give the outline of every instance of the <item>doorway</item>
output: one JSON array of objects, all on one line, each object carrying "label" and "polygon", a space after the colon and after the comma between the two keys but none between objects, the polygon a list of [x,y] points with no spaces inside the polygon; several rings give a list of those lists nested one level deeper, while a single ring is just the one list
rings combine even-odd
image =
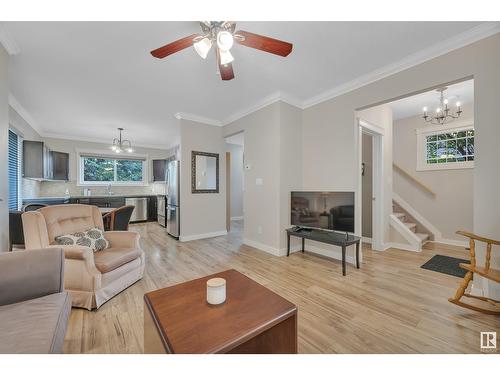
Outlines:
[{"label": "doorway", "polygon": [[365,242],[371,242],[373,250],[384,250],[384,223],[383,168],[383,143],[384,129],[374,124],[372,124],[362,119],[358,119],[358,135],[359,165],[358,192],[358,212],[361,216],[361,236],[370,238]]},{"label": "doorway", "polygon": [[244,134],[245,133],[241,132],[225,138],[226,144],[226,228],[228,232],[243,231],[244,217]]}]

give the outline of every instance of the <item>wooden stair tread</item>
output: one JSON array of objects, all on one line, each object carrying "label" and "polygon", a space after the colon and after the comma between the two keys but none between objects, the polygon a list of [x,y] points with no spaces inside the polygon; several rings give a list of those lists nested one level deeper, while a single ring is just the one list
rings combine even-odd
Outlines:
[{"label": "wooden stair tread", "polygon": [[474,272],[486,278],[493,280],[493,281],[500,282],[500,270],[492,269],[490,268],[487,272],[484,267],[481,267],[477,266],[473,267],[471,264],[461,263],[460,262],[460,267],[463,269]]}]

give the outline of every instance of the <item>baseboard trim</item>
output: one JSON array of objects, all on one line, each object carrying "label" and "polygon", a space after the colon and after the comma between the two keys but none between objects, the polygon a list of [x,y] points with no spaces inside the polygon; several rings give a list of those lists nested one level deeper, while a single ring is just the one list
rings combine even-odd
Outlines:
[{"label": "baseboard trim", "polygon": [[367,243],[372,244],[372,238],[364,237],[362,237],[362,243]]},{"label": "baseboard trim", "polygon": [[235,217],[231,217],[230,220],[232,221],[236,221],[243,220],[244,217],[242,216],[233,216]]},{"label": "baseboard trim", "polygon": [[398,249],[408,251],[416,252],[420,252],[423,250],[419,249],[416,249],[412,246],[408,244],[404,244],[391,242],[385,243],[384,250],[386,250],[390,248]]},{"label": "baseboard trim", "polygon": [[456,246],[463,247],[468,247],[469,245],[467,241],[463,241],[450,239],[440,238],[438,238],[433,241],[428,241],[431,242],[439,243],[443,244]]},{"label": "baseboard trim", "polygon": [[245,238],[244,237],[243,242],[246,245],[262,251],[266,252],[275,256],[279,256],[282,255],[279,249],[262,243]]},{"label": "baseboard trim", "polygon": [[222,230],[224,231],[219,231],[215,232],[205,233],[194,235],[184,236],[180,236],[179,239],[182,242],[186,242],[196,240],[209,238],[227,235],[227,230]]}]

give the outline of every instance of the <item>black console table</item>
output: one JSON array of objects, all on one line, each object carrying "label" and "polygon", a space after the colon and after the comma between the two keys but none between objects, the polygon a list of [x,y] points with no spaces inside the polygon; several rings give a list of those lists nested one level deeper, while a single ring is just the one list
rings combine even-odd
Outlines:
[{"label": "black console table", "polygon": [[346,247],[351,245],[356,244],[356,267],[360,269],[359,258],[360,239],[362,238],[350,234],[346,236],[346,233],[331,232],[320,230],[300,228],[302,229],[298,229],[290,228],[286,230],[287,234],[287,257],[290,253],[290,237],[294,236],[302,238],[302,252],[305,252],[305,241],[306,239],[329,244],[339,246],[342,248],[342,272],[345,277],[346,274]]}]

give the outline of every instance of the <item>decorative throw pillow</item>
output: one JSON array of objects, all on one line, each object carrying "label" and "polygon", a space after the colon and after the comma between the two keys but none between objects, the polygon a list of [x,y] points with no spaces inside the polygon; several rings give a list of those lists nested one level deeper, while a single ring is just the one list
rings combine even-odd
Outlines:
[{"label": "decorative throw pillow", "polygon": [[91,248],[94,252],[98,251],[103,250],[109,247],[109,242],[105,239],[103,231],[99,228],[93,228],[83,232],[78,232],[71,234],[62,235],[55,238],[56,243],[60,245],[76,245],[83,246]]}]

